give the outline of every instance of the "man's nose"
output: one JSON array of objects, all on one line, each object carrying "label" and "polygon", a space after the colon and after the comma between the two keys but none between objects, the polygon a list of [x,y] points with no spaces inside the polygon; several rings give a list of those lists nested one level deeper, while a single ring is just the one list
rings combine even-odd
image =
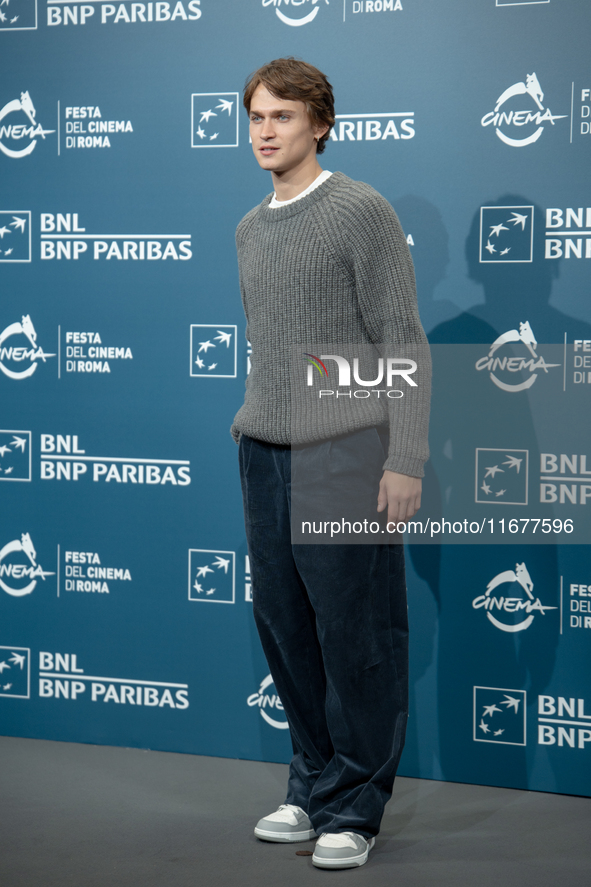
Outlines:
[{"label": "man's nose", "polygon": [[270,119],[263,122],[261,137],[264,139],[268,139],[273,138],[275,134],[273,121]]}]

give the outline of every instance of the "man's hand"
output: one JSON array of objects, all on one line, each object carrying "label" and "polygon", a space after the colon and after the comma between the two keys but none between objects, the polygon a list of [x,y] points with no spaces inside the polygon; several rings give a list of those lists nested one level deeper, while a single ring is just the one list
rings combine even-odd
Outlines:
[{"label": "man's hand", "polygon": [[385,470],[379,485],[378,506],[377,511],[382,512],[387,506],[388,510],[388,521],[396,522],[410,520],[419,509],[421,502],[422,479],[409,476],[388,470]]}]

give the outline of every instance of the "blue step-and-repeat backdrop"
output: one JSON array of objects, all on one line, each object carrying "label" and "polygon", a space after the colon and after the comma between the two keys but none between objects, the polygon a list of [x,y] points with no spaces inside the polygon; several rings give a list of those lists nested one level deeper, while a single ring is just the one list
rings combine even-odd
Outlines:
[{"label": "blue step-and-repeat backdrop", "polygon": [[[324,69],[335,88],[337,117],[322,165],[373,185],[395,206],[415,260],[422,320],[436,351],[447,345],[454,359],[436,377],[426,500],[469,510],[471,523],[422,545],[410,536],[407,561],[412,634],[411,711],[402,774],[587,795],[591,793],[591,563],[586,546],[591,493],[589,402],[591,395],[591,249],[589,0],[176,0],[153,2],[86,0],[0,0],[0,733],[274,761],[290,759],[288,726],[255,634],[235,444],[228,429],[242,399],[249,358],[233,248],[238,220],[271,189],[252,156],[240,91],[248,73],[273,58],[293,54]],[[476,539],[471,521],[489,534]]]}]

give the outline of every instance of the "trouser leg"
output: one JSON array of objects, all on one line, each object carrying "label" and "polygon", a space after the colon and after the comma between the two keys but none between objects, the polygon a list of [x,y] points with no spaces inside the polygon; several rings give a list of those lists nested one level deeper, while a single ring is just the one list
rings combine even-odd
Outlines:
[{"label": "trouser leg", "polygon": [[289,723],[294,750],[287,799],[308,811],[317,832],[354,830],[367,836],[376,834],[392,785],[404,740],[407,714],[407,621],[403,555],[401,545],[291,545],[289,513],[289,450],[242,438],[240,458],[253,589],[253,606],[261,641]]},{"label": "trouser leg", "polygon": [[318,777],[332,756],[333,751],[325,715],[326,681],[316,629],[316,619],[304,584],[296,568],[292,554],[288,497],[290,470],[290,451],[288,447],[277,447],[242,436],[240,443],[240,466],[251,573],[254,617],[263,649],[289,724],[294,754],[291,762],[286,802],[308,809],[310,795]]},{"label": "trouser leg", "polygon": [[305,583],[315,612],[326,680],[326,721],[334,752],[316,781],[310,797],[308,812],[316,832],[356,831],[368,837],[378,833],[384,807],[390,796],[404,741],[407,721],[408,631],[403,552],[401,545],[367,546],[298,546],[295,555],[296,564]]}]

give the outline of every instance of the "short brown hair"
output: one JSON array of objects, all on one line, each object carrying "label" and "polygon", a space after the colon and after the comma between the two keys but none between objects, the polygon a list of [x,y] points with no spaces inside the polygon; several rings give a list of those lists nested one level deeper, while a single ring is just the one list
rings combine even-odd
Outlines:
[{"label": "short brown hair", "polygon": [[246,82],[243,100],[244,106],[249,113],[253,94],[259,85],[264,85],[270,93],[278,98],[304,102],[311,122],[313,126],[329,126],[327,132],[318,139],[317,148],[318,155],[323,152],[331,130],[335,123],[334,108],[334,97],[332,87],[325,75],[315,67],[303,61],[289,57],[275,60],[263,66],[250,75]]}]

